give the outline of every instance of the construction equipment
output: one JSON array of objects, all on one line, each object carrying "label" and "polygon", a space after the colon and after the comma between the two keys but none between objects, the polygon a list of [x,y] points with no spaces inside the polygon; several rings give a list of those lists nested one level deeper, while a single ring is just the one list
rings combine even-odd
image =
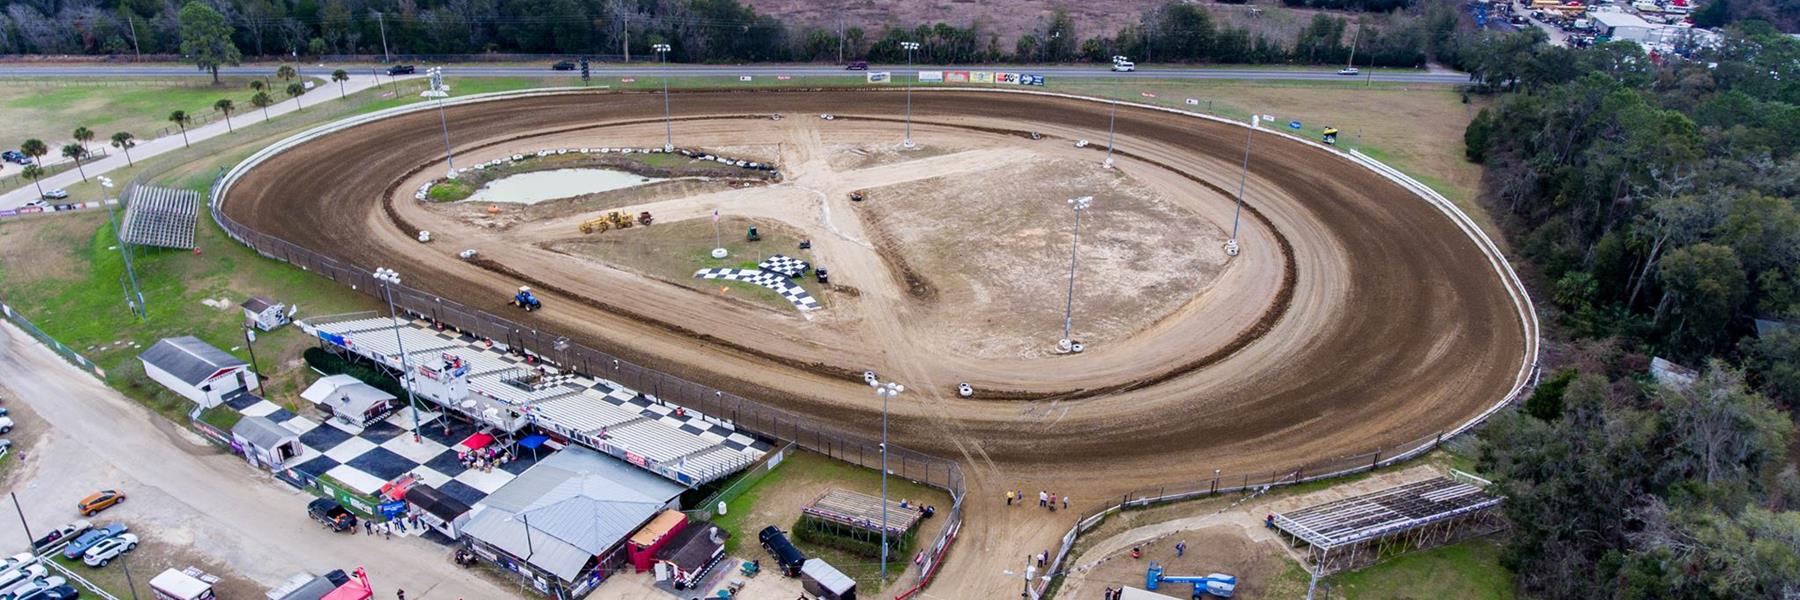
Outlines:
[{"label": "construction equipment", "polygon": [[1238,581],[1235,576],[1218,573],[1213,573],[1206,576],[1169,576],[1164,574],[1164,568],[1158,563],[1152,560],[1146,572],[1145,590],[1156,591],[1161,583],[1186,583],[1194,586],[1192,598],[1199,600],[1208,595],[1220,598],[1232,598]]},{"label": "construction equipment", "polygon": [[746,237],[747,241],[759,241],[761,238],[760,234],[756,226],[749,226],[747,232]]},{"label": "construction equipment", "polygon": [[611,228],[611,224],[604,218],[598,218],[582,222],[579,226],[580,231],[584,234],[589,234],[597,232],[605,232]]},{"label": "construction equipment", "polygon": [[653,223],[653,215],[648,211],[642,211],[638,216],[638,224],[647,226]]},{"label": "construction equipment", "polygon": [[[635,223],[629,213],[614,211],[609,211],[606,216],[582,222],[579,227],[583,234],[588,234],[599,232],[605,232],[611,229],[623,229],[632,227]],[[636,222],[648,225],[652,219],[649,212],[645,211],[639,215]]]},{"label": "construction equipment", "polygon": [[534,311],[541,308],[541,303],[531,291],[529,287],[521,286],[512,300],[512,305],[523,308],[528,312]]},{"label": "construction equipment", "polygon": [[1322,141],[1326,144],[1331,145],[1335,145],[1339,131],[1338,129],[1331,127],[1326,127],[1322,132]]},{"label": "construction equipment", "polygon": [[848,196],[850,201],[857,202],[863,201],[865,198],[865,193],[861,190],[856,190],[851,192],[850,192]]}]

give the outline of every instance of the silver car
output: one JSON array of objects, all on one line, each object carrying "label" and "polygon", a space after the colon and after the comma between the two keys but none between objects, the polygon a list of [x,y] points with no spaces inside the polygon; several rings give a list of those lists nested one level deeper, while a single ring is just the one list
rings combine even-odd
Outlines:
[{"label": "silver car", "polygon": [[13,592],[31,588],[35,583],[44,579],[47,575],[46,568],[40,564],[32,564],[22,568],[8,571],[0,575],[0,594],[9,594]]},{"label": "silver car", "polygon": [[138,543],[139,539],[135,534],[125,533],[118,536],[106,539],[89,548],[83,555],[83,563],[91,567],[103,567],[112,559],[124,553],[134,550]]}]

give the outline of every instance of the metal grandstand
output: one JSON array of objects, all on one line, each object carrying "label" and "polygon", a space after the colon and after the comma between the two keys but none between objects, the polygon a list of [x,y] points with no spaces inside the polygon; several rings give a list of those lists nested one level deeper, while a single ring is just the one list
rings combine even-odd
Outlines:
[{"label": "metal grandstand", "polygon": [[1436,477],[1285,513],[1273,514],[1273,525],[1292,545],[1305,545],[1316,574],[1324,575],[1372,563],[1399,552],[1429,547],[1495,531],[1505,526],[1496,509],[1504,499],[1484,490],[1491,482],[1454,470],[1449,477]]},{"label": "metal grandstand", "polygon": [[129,187],[125,213],[121,227],[121,239],[128,244],[169,248],[193,249],[199,202],[199,194],[193,191],[138,185]]}]

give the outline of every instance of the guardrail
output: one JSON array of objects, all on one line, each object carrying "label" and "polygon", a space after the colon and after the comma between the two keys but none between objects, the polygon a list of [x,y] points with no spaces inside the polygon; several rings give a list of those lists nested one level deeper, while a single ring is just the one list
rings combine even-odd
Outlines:
[{"label": "guardrail", "polygon": [[[528,351],[567,370],[607,379],[732,423],[735,427],[878,471],[882,468],[881,445],[875,440],[833,428],[810,417],[641,366],[575,342],[559,344],[560,334],[535,329],[472,307],[399,284],[390,285],[393,304],[404,312],[483,338]],[[210,189],[209,210],[215,222],[233,239],[268,258],[287,262],[374,297],[384,285],[374,279],[372,269],[350,264],[253,229],[231,219],[221,207],[232,185],[247,171],[263,161],[300,144],[349,127],[410,112],[435,109],[437,103],[419,103],[374,112],[315,127],[264,148],[224,173]],[[966,487],[960,466],[952,461],[889,444],[887,457],[890,474],[944,490],[952,496],[943,533],[933,542],[933,551],[921,565],[917,586],[927,585],[960,527]],[[517,92],[496,92],[446,100],[443,104],[464,104],[498,99],[592,91],[574,87]]]}]

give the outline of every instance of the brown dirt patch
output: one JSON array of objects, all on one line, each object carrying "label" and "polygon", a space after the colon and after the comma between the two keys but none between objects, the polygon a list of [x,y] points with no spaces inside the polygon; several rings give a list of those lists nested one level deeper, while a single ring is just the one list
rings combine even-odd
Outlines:
[{"label": "brown dirt patch", "polygon": [[956,149],[938,145],[918,145],[911,149],[905,149],[897,139],[889,143],[852,145],[833,145],[827,149],[829,153],[828,163],[832,169],[841,171],[859,169],[933,157],[949,153]]},{"label": "brown dirt patch", "polygon": [[[1238,576],[1237,597],[1251,599],[1268,597],[1264,592],[1286,567],[1287,556],[1277,543],[1270,541],[1255,541],[1244,535],[1238,525],[1222,524],[1179,532],[1141,545],[1143,558],[1131,559],[1128,550],[1108,556],[1106,561],[1088,572],[1080,589],[1063,591],[1080,592],[1079,597],[1097,597],[1101,588],[1127,586],[1143,588],[1149,562],[1154,560],[1164,566],[1166,576],[1204,576],[1215,572]],[[1158,593],[1185,598],[1191,591],[1190,585],[1165,583]],[[1176,557],[1174,547],[1181,540],[1187,541],[1187,550],[1180,558]],[[1064,597],[1076,597],[1068,594],[1058,594]]]},{"label": "brown dirt patch", "polygon": [[1211,223],[1171,203],[1154,190],[1117,171],[1104,169],[1094,162],[1042,158],[1027,166],[981,177],[939,177],[871,190],[857,209],[887,261],[908,284],[915,302],[935,304],[933,317],[952,327],[984,332],[963,341],[957,351],[985,357],[1046,355],[1062,322],[1074,221],[1066,200],[1072,193],[1092,194],[1096,199],[1083,217],[1075,302],[1075,337],[1081,341],[1098,342],[1124,338],[1156,322],[1204,290],[1224,267],[1223,232]]}]

